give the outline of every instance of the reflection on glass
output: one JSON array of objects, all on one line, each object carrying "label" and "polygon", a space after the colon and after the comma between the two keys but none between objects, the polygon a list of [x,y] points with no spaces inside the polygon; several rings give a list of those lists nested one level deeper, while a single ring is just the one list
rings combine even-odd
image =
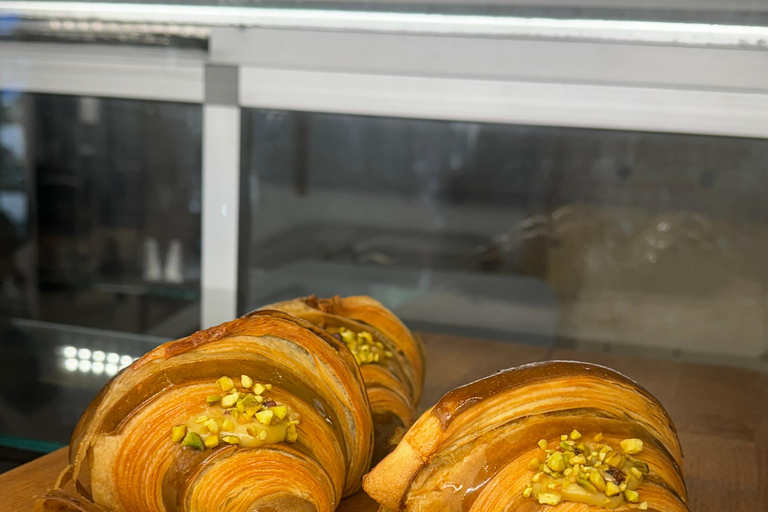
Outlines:
[{"label": "reflection on glass", "polygon": [[[9,93],[0,93],[0,471],[39,452],[50,451],[67,443],[83,410],[107,380],[144,353],[171,337],[180,337],[198,329],[200,266],[201,106],[141,101]],[[13,463],[9,462],[8,447],[12,450]]]},{"label": "reflection on glass", "polygon": [[0,317],[0,424],[0,469],[7,454],[3,447],[10,447],[34,453],[50,451],[68,443],[74,428],[82,413],[101,387],[120,370],[168,339],[144,334],[139,335],[56,324],[26,319],[11,319]]},{"label": "reflection on glass", "polygon": [[543,343],[605,344],[673,354],[719,354],[740,361],[757,361],[766,354],[768,293],[768,141],[732,138],[381,118],[252,110],[245,112],[246,141],[243,237],[245,259],[242,271],[243,310],[300,294],[368,293],[380,299],[417,328]]},{"label": "reflection on glass", "polygon": [[0,314],[66,324],[140,333],[181,336],[197,328],[200,263],[201,157],[201,106],[115,99],[3,93],[0,129],[0,259]]},{"label": "reflection on glass", "polygon": [[[29,238],[29,210],[28,206],[30,198],[29,187],[26,171],[26,143],[23,120],[22,98],[19,94],[3,93],[0,97],[0,291],[0,309],[16,314],[22,311],[25,300],[24,272],[16,262],[17,253],[24,253],[24,242]],[[26,255],[22,255],[23,262]]]}]

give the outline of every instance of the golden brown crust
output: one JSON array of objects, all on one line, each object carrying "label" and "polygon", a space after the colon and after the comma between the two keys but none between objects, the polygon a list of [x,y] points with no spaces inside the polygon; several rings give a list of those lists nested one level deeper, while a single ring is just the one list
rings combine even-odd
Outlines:
[{"label": "golden brown crust", "polygon": [[398,347],[405,355],[414,373],[414,403],[418,404],[421,399],[423,389],[425,360],[423,343],[418,336],[411,333],[401,320],[376,300],[366,296],[349,297],[342,299],[337,296],[333,299],[331,304],[320,302],[320,306],[333,310],[337,314],[351,318],[375,327],[391,339],[395,340]]},{"label": "golden brown crust", "polygon": [[430,459],[435,448],[441,439],[439,420],[431,414],[432,408],[421,416],[411,427],[396,448],[365,476],[363,482],[363,487],[368,495],[383,506],[393,510],[399,510],[401,501],[406,494],[411,481],[421,469]]},{"label": "golden brown crust", "polygon": [[[473,406],[495,399],[497,395],[509,394],[522,389],[530,390],[533,386],[557,388],[561,385],[572,381],[581,382],[589,381],[611,386],[614,391],[625,390],[630,392],[627,396],[635,398],[632,402],[637,407],[631,408],[617,400],[610,403],[606,402],[605,407],[611,406],[616,411],[624,411],[630,418],[647,423],[665,444],[677,463],[682,466],[682,453],[673,423],[667,412],[654,396],[637,383],[622,374],[603,366],[591,363],[567,361],[545,361],[525,365],[499,372],[491,376],[460,387],[446,394],[432,410],[432,414],[439,419],[442,431],[450,428],[455,418]],[[574,393],[572,402],[577,401],[581,398],[578,393]],[[582,392],[586,396],[589,390],[585,388]]]},{"label": "golden brown crust", "polygon": [[[379,302],[369,296],[353,296],[344,298],[337,296],[327,299],[319,299],[313,296],[303,299],[298,299],[274,305],[278,309],[285,307],[292,307],[295,311],[287,311],[303,318],[301,311],[307,308],[336,316],[348,318],[371,326],[380,331],[388,338],[394,342],[399,350],[403,352],[413,372],[414,401],[418,403],[421,398],[424,376],[424,351],[423,344],[418,337],[413,335],[401,320]],[[299,306],[302,302],[304,307]]]},{"label": "golden brown crust", "polygon": [[447,428],[453,418],[467,408],[498,393],[529,385],[536,381],[549,381],[556,378],[592,374],[604,379],[631,387],[660,409],[667,421],[670,429],[675,432],[674,426],[671,419],[656,398],[636,382],[615,371],[600,365],[583,362],[552,360],[532,363],[506,370],[500,371],[493,375],[459,387],[451,391],[441,399],[432,413],[440,418],[442,429]]},{"label": "golden brown crust", "polygon": [[[249,507],[291,503],[295,509],[331,512],[343,496],[356,492],[372,456],[373,436],[370,410],[359,368],[346,347],[323,330],[310,323],[279,311],[261,311],[158,347],[111,380],[86,411],[76,429],[70,451],[71,472],[80,491],[69,495],[112,511],[151,511],[236,510]],[[271,395],[301,415],[297,442],[250,448],[226,445],[196,453],[170,441],[171,428],[205,411],[205,397],[217,391],[213,383],[219,376],[243,374],[274,385]],[[45,506],[52,507],[63,503],[61,490],[50,494]]]},{"label": "golden brown crust", "polygon": [[[344,327],[356,332],[367,331],[393,354],[392,358],[379,363],[362,365],[361,369],[373,415],[377,441],[373,461],[377,461],[393,448],[389,440],[397,428],[408,428],[413,422],[416,407],[422,391],[424,366],[423,349],[420,339],[414,337],[401,321],[380,303],[369,297],[362,296],[342,298],[338,296],[328,299],[322,299],[312,296],[265,306],[265,309],[280,310],[308,321],[323,328],[335,328]],[[399,418],[398,425],[393,424],[393,417]],[[383,422],[375,421],[381,418]]]},{"label": "golden brown crust", "polygon": [[38,508],[45,512],[68,512],[72,511],[83,512],[107,512],[104,508],[98,506],[91,502],[86,498],[78,494],[59,490],[54,490],[49,492],[44,502],[40,504]]},{"label": "golden brown crust", "polygon": [[[596,365],[563,361],[554,361],[514,368],[459,388],[445,395],[434,407],[419,418],[395,450],[364,478],[364,488],[369,495],[386,508],[411,512],[450,511],[497,512],[522,508],[533,511],[552,508],[522,497],[521,492],[531,473],[527,466],[536,449],[537,440],[542,439],[559,442],[559,435],[573,429],[605,432],[606,440],[617,443],[622,439],[632,437],[644,440],[647,448],[643,456],[651,468],[652,476],[643,488],[650,507],[656,506],[667,511],[686,511],[686,492],[681,469],[682,453],[671,420],[656,399],[634,382],[612,370]],[[593,510],[583,504],[563,502],[555,508],[559,512]]]}]

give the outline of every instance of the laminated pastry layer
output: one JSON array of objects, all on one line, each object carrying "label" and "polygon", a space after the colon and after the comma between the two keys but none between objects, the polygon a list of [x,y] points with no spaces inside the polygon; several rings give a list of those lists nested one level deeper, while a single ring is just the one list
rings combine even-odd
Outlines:
[{"label": "laminated pastry layer", "polygon": [[111,511],[264,511],[284,509],[331,512],[345,495],[355,493],[370,463],[373,447],[372,419],[359,367],[345,345],[312,324],[278,311],[262,311],[156,348],[113,379],[88,408],[75,431],[70,449],[69,476],[75,480],[76,492],[54,491],[42,505],[49,510],[80,510],[64,501],[90,504]]},{"label": "laminated pastry layer", "polygon": [[398,318],[382,305],[370,297],[334,297],[330,299],[319,299],[313,296],[270,305],[265,308],[284,311],[308,321],[326,330],[349,348],[361,369],[373,415],[375,434],[374,463],[391,451],[414,420],[416,407],[422,392],[424,368],[423,346],[418,338],[411,334]]},{"label": "laminated pastry layer", "polygon": [[607,509],[631,510],[687,511],[681,449],[672,422],[656,399],[633,381],[609,369],[585,363],[554,361],[534,364],[508,370],[449,392],[414,424],[397,448],[365,478],[364,487],[369,495],[391,511],[468,511],[531,512],[539,510],[580,511]]}]

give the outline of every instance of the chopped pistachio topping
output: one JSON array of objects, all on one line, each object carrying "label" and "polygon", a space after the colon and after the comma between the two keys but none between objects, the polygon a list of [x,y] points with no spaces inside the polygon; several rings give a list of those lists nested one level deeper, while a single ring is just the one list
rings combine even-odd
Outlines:
[{"label": "chopped pistachio topping", "polygon": [[276,406],[269,409],[273,412],[275,417],[276,417],[280,420],[284,419],[288,411],[288,410],[287,406]]},{"label": "chopped pistachio topping", "polygon": [[[528,467],[534,474],[523,492],[524,498],[531,498],[542,504],[556,505],[562,501],[577,502],[608,509],[615,509],[623,505],[640,503],[640,496],[637,490],[649,472],[647,464],[633,457],[643,451],[642,441],[638,439],[626,439],[619,442],[619,450],[606,443],[601,443],[603,436],[601,432],[592,437],[594,442],[585,441],[581,433],[574,429],[570,434],[562,435],[551,444],[555,449],[549,449],[550,444],[545,438],[538,442],[539,453],[543,453],[547,457],[542,461],[540,454],[529,461]],[[647,511],[647,502],[644,502],[636,507]]]},{"label": "chopped pistachio topping", "polygon": [[540,504],[557,505],[562,499],[561,495],[554,493],[539,493],[537,497]]},{"label": "chopped pistachio topping", "polygon": [[240,395],[236,392],[226,396],[221,399],[221,406],[225,408],[229,408],[235,405],[238,400],[239,396]]},{"label": "chopped pistachio topping", "polygon": [[184,425],[174,426],[172,432],[172,441],[176,443],[180,443],[185,437],[188,428]]},{"label": "chopped pistachio topping", "polygon": [[214,433],[206,437],[204,443],[207,448],[215,448],[219,443],[219,439],[218,434]]},{"label": "chopped pistachio topping", "polygon": [[272,444],[286,441],[292,443],[298,440],[298,432],[296,426],[300,423],[298,414],[285,404],[279,403],[263,394],[272,390],[272,384],[254,383],[253,378],[242,374],[237,381],[225,376],[217,380],[215,384],[217,389],[227,394],[216,393],[206,397],[207,410],[202,414],[192,417],[184,424],[175,426],[171,433],[172,441],[193,449],[200,450],[215,448],[222,443],[252,447],[264,444]]},{"label": "chopped pistachio topping", "polygon": [[272,421],[274,415],[273,411],[269,409],[265,409],[256,413],[255,417],[256,417],[257,421],[263,425],[270,425]]},{"label": "chopped pistachio topping", "polygon": [[181,442],[182,446],[202,451],[204,449],[203,442],[202,438],[196,433],[192,431],[188,431],[185,436]]},{"label": "chopped pistachio topping", "polygon": [[639,439],[625,439],[620,442],[620,446],[622,450],[627,454],[632,455],[639,454],[643,449],[643,441]]},{"label": "chopped pistachio topping", "polygon": [[577,455],[570,458],[570,464],[574,465],[574,467],[580,465],[585,464],[586,462],[584,455]]},{"label": "chopped pistachio topping", "polygon": [[296,442],[298,435],[295,422],[291,422],[288,426],[287,428],[286,435],[286,440],[291,443]]},{"label": "chopped pistachio topping", "polygon": [[636,491],[628,489],[622,492],[626,501],[632,503],[637,503],[639,500],[639,495]]},{"label": "chopped pistachio topping", "polygon": [[344,327],[339,327],[337,333],[350,351],[351,351],[358,365],[360,365],[383,362],[391,358],[393,355],[381,342],[374,340],[372,334],[366,331],[356,332]]},{"label": "chopped pistachio topping", "polygon": [[231,378],[225,376],[217,380],[216,384],[218,388],[226,393],[227,392],[234,388],[234,384]]},{"label": "chopped pistachio topping", "polygon": [[599,471],[594,471],[589,471],[589,479],[598,492],[606,492],[606,484],[605,480]]},{"label": "chopped pistachio topping", "polygon": [[558,472],[562,472],[566,467],[564,459],[563,454],[559,452],[554,452],[547,458],[546,465],[553,471]]}]

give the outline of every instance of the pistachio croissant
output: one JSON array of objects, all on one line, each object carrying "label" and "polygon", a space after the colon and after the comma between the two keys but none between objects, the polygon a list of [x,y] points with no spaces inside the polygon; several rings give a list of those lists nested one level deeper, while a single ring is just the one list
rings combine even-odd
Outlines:
[{"label": "pistachio croissant", "polygon": [[536,512],[591,512],[607,509],[688,512],[682,469],[682,452],[671,420],[655,397],[629,379],[605,367],[585,363],[554,361],[533,364],[507,370],[451,391],[417,420],[397,447],[364,478],[364,490],[386,510],[416,512]]},{"label": "pistachio croissant", "polygon": [[329,331],[338,339],[344,342],[352,352],[361,369],[373,415],[375,438],[373,461],[377,462],[393,448],[414,419],[416,407],[421,397],[424,374],[424,357],[422,344],[394,314],[377,301],[367,296],[357,296],[342,298],[338,296],[328,299],[320,299],[313,296],[269,305],[264,308],[283,311],[308,321]]},{"label": "pistachio croissant", "polygon": [[61,487],[71,477],[76,491],[53,490],[41,506],[46,510],[153,512],[270,512],[288,510],[300,512],[332,512],[343,497],[356,491],[371,459],[373,439],[370,410],[358,366],[347,348],[327,332],[281,311],[260,311],[156,348],[110,381],[85,412],[73,435],[70,451],[70,467],[57,487]]}]

